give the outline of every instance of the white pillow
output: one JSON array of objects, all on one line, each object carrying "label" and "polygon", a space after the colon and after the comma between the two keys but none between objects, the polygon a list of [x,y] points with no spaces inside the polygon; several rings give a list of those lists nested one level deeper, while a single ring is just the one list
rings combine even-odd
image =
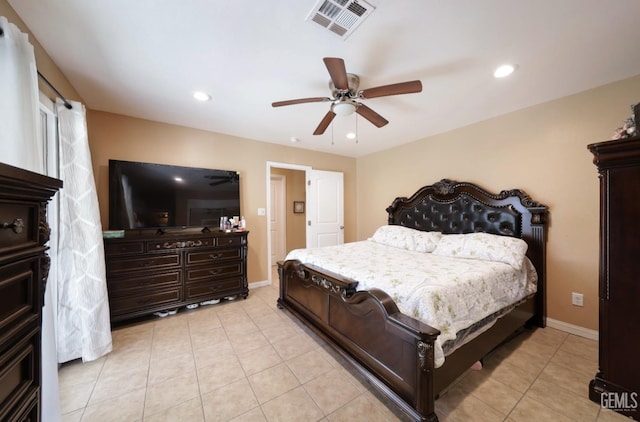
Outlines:
[{"label": "white pillow", "polygon": [[455,234],[443,235],[433,253],[435,255],[502,262],[507,264],[518,270],[520,269],[525,258],[528,245],[525,241],[519,238],[483,233],[471,233],[467,234]]},{"label": "white pillow", "polygon": [[414,230],[414,236],[415,250],[418,252],[425,252],[429,253],[434,251],[438,244],[443,234],[439,232],[430,231],[426,231]]},{"label": "white pillow", "polygon": [[378,228],[371,239],[377,243],[412,251],[425,252],[432,252],[436,247],[441,236],[440,232],[425,232],[410,228],[398,225],[386,225]]},{"label": "white pillow", "polygon": [[371,239],[375,242],[378,243],[407,250],[415,250],[415,243],[413,235],[414,230],[403,226],[393,225],[386,225],[378,228]]}]

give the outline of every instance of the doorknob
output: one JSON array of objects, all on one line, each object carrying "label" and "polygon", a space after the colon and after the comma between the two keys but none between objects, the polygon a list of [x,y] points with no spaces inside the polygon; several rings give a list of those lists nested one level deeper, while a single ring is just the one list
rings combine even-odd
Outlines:
[{"label": "doorknob", "polygon": [[344,230],[344,226],[340,226],[340,229],[343,230]]}]

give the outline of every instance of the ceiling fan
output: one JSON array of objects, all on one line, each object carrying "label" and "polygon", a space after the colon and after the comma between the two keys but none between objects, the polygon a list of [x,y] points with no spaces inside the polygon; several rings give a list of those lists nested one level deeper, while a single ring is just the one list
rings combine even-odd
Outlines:
[{"label": "ceiling fan", "polygon": [[329,85],[333,97],[315,97],[273,102],[271,107],[277,107],[297,104],[317,102],[331,102],[330,110],[326,114],[316,129],[313,134],[318,135],[323,134],[336,115],[349,115],[354,111],[379,128],[389,123],[386,119],[358,100],[363,100],[380,97],[395,95],[422,92],[422,85],[420,80],[391,84],[358,91],[359,85],[359,77],[354,74],[347,73],[343,59],[327,57],[323,59],[331,78]]},{"label": "ceiling fan", "polygon": [[239,176],[237,172],[233,171],[224,171],[224,174],[220,175],[205,175],[204,178],[212,180],[212,182],[208,184],[213,187],[223,184],[232,183],[239,183]]}]

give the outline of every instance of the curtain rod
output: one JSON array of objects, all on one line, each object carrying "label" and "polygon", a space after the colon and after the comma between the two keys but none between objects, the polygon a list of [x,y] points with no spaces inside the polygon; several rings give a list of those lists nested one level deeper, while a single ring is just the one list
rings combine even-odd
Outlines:
[{"label": "curtain rod", "polygon": [[[67,109],[72,109],[72,106],[66,99],[46,78],[40,71],[37,71],[38,75],[62,100],[64,105]],[[0,37],[4,35],[4,32],[2,28],[0,28]]]},{"label": "curtain rod", "polygon": [[62,100],[64,105],[67,109],[72,109],[72,106],[58,90],[52,85],[40,71],[37,71],[38,75]]}]

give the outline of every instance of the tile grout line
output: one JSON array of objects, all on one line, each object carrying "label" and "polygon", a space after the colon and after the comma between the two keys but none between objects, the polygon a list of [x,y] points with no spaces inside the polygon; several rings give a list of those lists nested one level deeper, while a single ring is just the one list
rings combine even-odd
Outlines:
[{"label": "tile grout line", "polygon": [[144,421],[145,417],[146,409],[146,404],[149,391],[149,382],[150,374],[151,362],[153,351],[153,346],[156,334],[156,325],[157,321],[153,321],[153,326],[149,348],[149,358],[147,366],[147,375],[145,387],[145,395],[142,406],[142,414],[141,421]]},{"label": "tile grout line", "polygon": [[[521,401],[526,397],[529,391],[539,378],[540,376],[562,347],[569,337],[569,335],[566,335],[562,342],[558,346],[554,352],[539,372],[513,407],[508,413],[505,418],[504,421],[508,420],[513,412]],[[541,403],[537,400],[530,398],[530,400],[533,400],[541,404],[555,413],[559,413],[555,409],[551,408],[544,403]]]},{"label": "tile grout line", "polygon": [[191,327],[191,320],[187,318],[187,324],[189,335],[189,339],[191,350],[191,354],[193,358],[193,363],[196,377],[196,381],[198,386],[198,395],[200,402],[200,409],[202,417],[206,422],[206,418],[204,408],[204,401],[202,397],[202,393],[200,385],[200,380],[197,363],[196,362],[196,358],[193,343]]}]

